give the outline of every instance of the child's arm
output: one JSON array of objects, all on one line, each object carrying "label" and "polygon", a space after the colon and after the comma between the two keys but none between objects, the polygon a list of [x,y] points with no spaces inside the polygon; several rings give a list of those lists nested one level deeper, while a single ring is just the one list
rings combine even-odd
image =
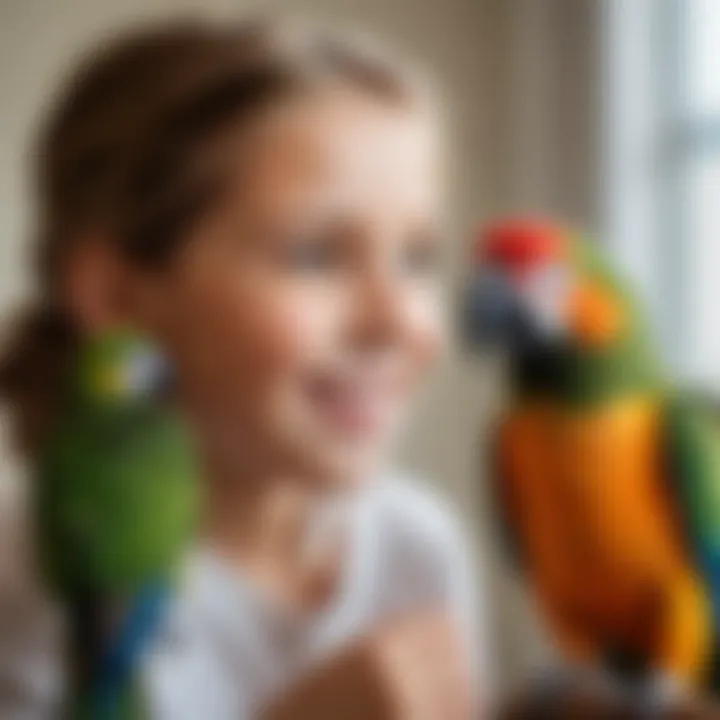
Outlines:
[{"label": "child's arm", "polygon": [[441,717],[445,720],[466,720],[470,717],[471,697],[461,635],[455,622],[444,612],[432,612],[398,619],[342,652],[301,680],[261,715],[261,720],[335,720],[339,718],[346,720],[394,720],[409,717]]}]

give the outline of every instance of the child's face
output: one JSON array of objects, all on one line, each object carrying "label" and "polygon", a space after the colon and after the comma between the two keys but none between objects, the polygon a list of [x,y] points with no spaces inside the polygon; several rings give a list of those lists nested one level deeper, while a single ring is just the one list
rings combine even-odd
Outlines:
[{"label": "child's face", "polygon": [[434,122],[418,109],[389,107],[365,98],[337,93],[276,109],[244,135],[241,143],[242,169],[224,200],[198,227],[166,274],[142,281],[143,314],[164,343],[205,442],[237,462],[283,475],[328,483],[349,482],[367,473],[380,458],[399,426],[416,386],[438,353],[442,338],[436,267],[439,176]]}]

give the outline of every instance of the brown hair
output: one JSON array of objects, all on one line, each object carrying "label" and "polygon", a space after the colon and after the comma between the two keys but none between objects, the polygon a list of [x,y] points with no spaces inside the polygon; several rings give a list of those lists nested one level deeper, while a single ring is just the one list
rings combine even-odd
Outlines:
[{"label": "brown hair", "polygon": [[397,100],[411,95],[406,75],[372,52],[323,33],[306,31],[263,20],[217,24],[205,21],[186,20],[136,29],[85,58],[49,119],[39,142],[37,175],[38,235],[36,243],[39,296],[36,306],[21,320],[0,364],[0,392],[12,409],[16,439],[21,450],[32,454],[50,427],[67,367],[80,338],[72,318],[63,311],[59,291],[63,262],[73,244],[90,228],[101,228],[129,260],[148,266],[159,266],[175,251],[189,227],[217,193],[220,179],[201,170],[199,160],[220,129],[257,113],[260,109],[293,93],[311,89],[328,80],[339,81],[384,99]]}]

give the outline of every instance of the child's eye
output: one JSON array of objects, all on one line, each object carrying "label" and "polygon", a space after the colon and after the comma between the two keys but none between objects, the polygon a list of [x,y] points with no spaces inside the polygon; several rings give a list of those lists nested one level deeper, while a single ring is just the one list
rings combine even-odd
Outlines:
[{"label": "child's eye", "polygon": [[434,274],[438,271],[440,263],[440,251],[439,244],[435,238],[422,236],[413,240],[406,248],[403,254],[402,260],[403,266],[405,271],[415,274],[428,275]]},{"label": "child's eye", "polygon": [[305,271],[317,271],[335,269],[339,267],[342,262],[342,258],[337,243],[320,240],[304,241],[292,243],[282,251],[282,262],[292,270]]}]

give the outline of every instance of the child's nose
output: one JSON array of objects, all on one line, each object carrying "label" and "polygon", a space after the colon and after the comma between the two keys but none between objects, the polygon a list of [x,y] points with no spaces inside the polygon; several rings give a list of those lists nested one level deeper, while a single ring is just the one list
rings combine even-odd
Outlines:
[{"label": "child's nose", "polygon": [[400,343],[408,331],[410,320],[409,304],[407,292],[397,278],[388,273],[376,271],[367,274],[359,284],[360,288],[355,298],[355,321],[354,325],[356,341],[366,346],[381,347]]}]

